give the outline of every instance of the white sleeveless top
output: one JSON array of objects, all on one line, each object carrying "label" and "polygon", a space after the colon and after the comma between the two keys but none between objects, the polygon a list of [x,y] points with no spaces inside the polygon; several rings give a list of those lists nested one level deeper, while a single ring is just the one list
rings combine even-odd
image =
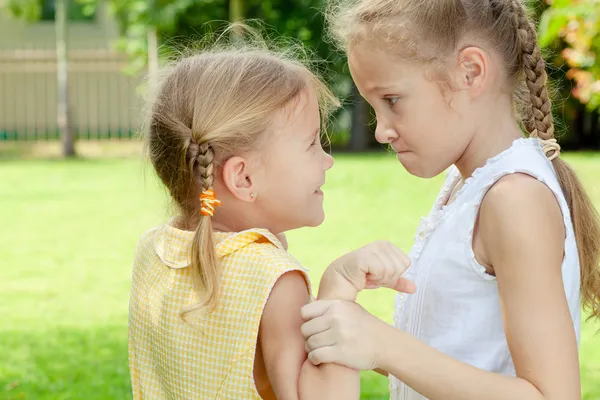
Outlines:
[{"label": "white sleeveless top", "polygon": [[[412,264],[406,276],[415,282],[418,289],[414,295],[398,294],[396,299],[395,326],[451,357],[484,370],[507,375],[515,376],[515,369],[506,341],[496,278],[485,273],[485,268],[476,261],[472,247],[473,230],[481,202],[487,191],[502,177],[514,173],[524,173],[536,178],[548,186],[556,197],[562,212],[566,229],[565,254],[562,266],[562,275],[569,308],[579,344],[580,328],[580,268],[577,247],[568,206],[551,163],[544,155],[539,140],[534,138],[522,138],[515,141],[509,149],[490,159],[467,179],[450,204],[445,206],[453,189],[462,178],[458,170],[454,165],[448,172],[446,180],[429,216],[422,219],[416,235],[414,245],[409,254]],[[390,377],[390,397],[395,400],[425,400],[423,396],[402,383],[396,377]]]}]

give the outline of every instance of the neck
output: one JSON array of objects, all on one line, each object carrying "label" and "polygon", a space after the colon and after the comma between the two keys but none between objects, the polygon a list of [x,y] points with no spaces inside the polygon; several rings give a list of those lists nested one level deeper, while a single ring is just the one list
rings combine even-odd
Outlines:
[{"label": "neck", "polygon": [[233,228],[233,227],[215,220],[213,220],[212,227],[213,227],[213,231],[222,232],[236,232],[239,231]]},{"label": "neck", "polygon": [[220,207],[212,218],[212,226],[214,231],[225,232],[239,232],[250,229],[257,228],[264,228],[272,230],[272,227],[264,225],[261,220],[256,218],[256,213],[251,209],[252,205],[247,203],[238,203],[232,200],[232,203],[228,203],[228,206]]},{"label": "neck", "polygon": [[[486,123],[476,129],[472,139],[461,156],[455,163],[461,174],[464,179],[470,177],[476,169],[484,166],[487,160],[497,155],[511,146],[515,140],[524,136],[512,112],[505,113],[497,112],[492,116],[496,118],[488,118]],[[498,118],[497,115],[506,115],[506,118]]]}]

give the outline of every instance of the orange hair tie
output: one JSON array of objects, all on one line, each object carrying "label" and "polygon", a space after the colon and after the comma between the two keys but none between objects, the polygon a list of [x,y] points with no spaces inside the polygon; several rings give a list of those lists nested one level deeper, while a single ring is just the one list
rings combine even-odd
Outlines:
[{"label": "orange hair tie", "polygon": [[215,207],[222,205],[220,201],[216,199],[216,195],[214,191],[209,189],[202,192],[200,196],[201,208],[201,214],[204,216],[214,216]]}]

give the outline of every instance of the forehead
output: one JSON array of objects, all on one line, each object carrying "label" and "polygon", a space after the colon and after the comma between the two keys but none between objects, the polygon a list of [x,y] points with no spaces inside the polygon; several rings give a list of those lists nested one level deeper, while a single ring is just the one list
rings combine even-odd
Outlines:
[{"label": "forehead", "polygon": [[392,84],[409,76],[416,72],[409,63],[400,58],[389,53],[384,50],[376,48],[365,43],[351,46],[348,51],[348,62],[351,74],[356,82],[366,90],[370,90],[375,89],[379,86]]},{"label": "forehead", "polygon": [[297,132],[296,128],[305,126],[314,128],[315,123],[317,128],[320,122],[319,116],[320,116],[316,93],[312,88],[307,86],[296,96],[277,112],[272,120],[273,130],[279,134],[292,133]]}]

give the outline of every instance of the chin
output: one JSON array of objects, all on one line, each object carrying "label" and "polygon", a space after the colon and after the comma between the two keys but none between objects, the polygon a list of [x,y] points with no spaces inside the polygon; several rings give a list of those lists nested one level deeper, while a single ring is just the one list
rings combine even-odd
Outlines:
[{"label": "chin", "polygon": [[417,177],[426,179],[433,178],[439,175],[442,172],[436,172],[425,170],[420,169],[414,170],[414,171],[410,169],[405,167],[406,170],[412,175]]},{"label": "chin", "polygon": [[426,168],[413,157],[409,159],[405,156],[409,153],[400,153],[396,155],[398,159],[407,172],[412,175],[417,177],[426,179],[436,177],[446,169],[432,168]]},{"label": "chin", "polygon": [[307,220],[306,226],[309,227],[317,227],[321,225],[324,221],[325,218],[324,211],[322,211],[318,214],[315,214],[308,222]]}]

